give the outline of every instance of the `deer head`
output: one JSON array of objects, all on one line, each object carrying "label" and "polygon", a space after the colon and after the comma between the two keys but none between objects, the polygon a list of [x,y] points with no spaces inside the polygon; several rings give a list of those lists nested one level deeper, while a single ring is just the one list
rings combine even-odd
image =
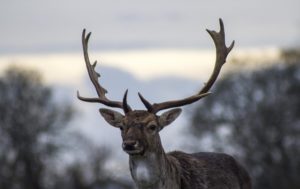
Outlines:
[{"label": "deer head", "polygon": [[[88,54],[88,43],[91,33],[86,34],[85,28],[83,31],[82,36],[82,41],[84,57],[87,69],[90,79],[94,86],[98,95],[96,98],[86,98],[79,95],[77,91],[77,97],[81,100],[87,102],[101,103],[109,107],[123,109],[124,114],[118,112],[110,109],[100,109],[100,113],[109,124],[121,130],[123,142],[122,149],[130,155],[141,155],[147,152],[156,151],[158,149],[162,149],[160,141],[159,132],[165,127],[174,121],[181,113],[181,109],[175,107],[179,107],[193,103],[210,94],[208,91],[212,87],[218,76],[222,67],[226,61],[227,56],[234,46],[234,40],[228,48],[225,43],[225,37],[224,26],[222,20],[219,20],[220,26],[220,30],[219,32],[208,30],[207,31],[213,39],[216,49],[216,59],[213,71],[209,79],[199,92],[193,95],[183,99],[175,100],[152,104],[148,101],[139,93],[138,94],[142,102],[145,106],[147,110],[132,110],[130,106],[127,103],[127,98],[128,90],[126,90],[122,101],[112,101],[106,97],[107,90],[102,87],[98,81],[100,74],[95,71],[96,61],[91,65]],[[170,109],[171,108],[175,108],[158,115],[157,113],[162,110]]]}]

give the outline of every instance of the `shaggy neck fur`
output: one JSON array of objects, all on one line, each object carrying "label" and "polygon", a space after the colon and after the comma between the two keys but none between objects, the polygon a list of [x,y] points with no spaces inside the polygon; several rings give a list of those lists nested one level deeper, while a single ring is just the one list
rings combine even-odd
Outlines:
[{"label": "shaggy neck fur", "polygon": [[140,156],[130,156],[129,160],[131,175],[136,184],[139,189],[179,189],[180,184],[173,181],[180,181],[179,177],[179,171],[177,170],[177,166],[171,165],[175,163],[169,160],[162,147],[160,143],[154,151],[147,151],[144,155]]}]

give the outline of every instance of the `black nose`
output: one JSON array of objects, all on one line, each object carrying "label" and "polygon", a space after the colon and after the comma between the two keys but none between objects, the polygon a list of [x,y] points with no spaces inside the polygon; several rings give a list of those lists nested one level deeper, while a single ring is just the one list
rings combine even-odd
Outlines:
[{"label": "black nose", "polygon": [[137,146],[138,142],[134,140],[126,140],[125,142],[124,140],[122,146],[124,150],[135,150]]}]

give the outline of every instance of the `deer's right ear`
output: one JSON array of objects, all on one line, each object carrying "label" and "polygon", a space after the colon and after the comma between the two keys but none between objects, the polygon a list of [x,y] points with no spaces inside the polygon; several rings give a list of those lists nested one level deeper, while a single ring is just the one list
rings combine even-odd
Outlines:
[{"label": "deer's right ear", "polygon": [[115,127],[119,127],[118,128],[122,125],[122,121],[124,117],[122,114],[116,111],[108,109],[102,108],[98,111],[100,111],[100,113],[107,122],[111,125]]}]

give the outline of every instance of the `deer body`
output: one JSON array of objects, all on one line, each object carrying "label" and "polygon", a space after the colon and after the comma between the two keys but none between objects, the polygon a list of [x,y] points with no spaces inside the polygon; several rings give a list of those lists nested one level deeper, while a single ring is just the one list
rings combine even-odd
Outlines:
[{"label": "deer body", "polygon": [[[227,56],[233,47],[234,41],[228,48],[225,43],[225,35],[223,21],[220,18],[220,32],[207,30],[215,43],[217,55],[215,65],[213,72],[203,88],[196,94],[183,99],[151,104],[139,93],[140,99],[148,110],[132,110],[127,103],[127,90],[125,93],[122,101],[112,101],[106,97],[107,90],[102,87],[98,81],[99,74],[95,71],[96,62],[91,66],[87,50],[90,33],[86,36],[84,29],[82,37],[84,56],[88,73],[98,95],[96,98],[88,98],[82,97],[77,93],[78,99],[88,102],[97,102],[113,108],[121,108],[125,114],[109,109],[101,108],[100,113],[105,120],[111,125],[121,130],[122,142],[122,148],[129,156],[129,162],[131,175],[138,189],[251,189],[251,185],[250,178],[245,170],[229,155],[216,153],[205,153],[205,152],[190,154],[178,151],[165,153],[160,139],[159,132],[174,121],[181,114],[181,109],[177,107],[193,103],[208,95],[210,89],[216,80],[222,67],[226,61]],[[170,108],[175,108],[165,112],[160,115],[156,112]]]},{"label": "deer body", "polygon": [[[208,189],[212,188],[217,189],[217,188],[224,189],[251,189],[250,179],[246,171],[229,155],[216,153],[202,153],[188,154],[181,152],[171,152],[167,154],[158,154],[162,156],[153,158],[153,154],[150,154],[149,157],[146,156],[138,160],[135,158],[130,158],[130,170],[133,178],[138,188],[139,189]],[[137,171],[138,167],[138,162],[145,161],[147,170],[150,176],[151,177],[144,177],[143,173]],[[139,175],[135,174],[139,172]]]},{"label": "deer body", "polygon": [[250,179],[246,171],[229,155],[218,153],[208,153],[204,152],[189,154],[177,151],[165,153],[158,132],[174,120],[175,120],[180,113],[180,109],[174,109],[165,113],[160,116],[157,116],[146,111],[136,110],[129,113],[126,117],[117,112],[106,109],[101,109],[100,112],[107,122],[115,126],[122,125],[123,150],[129,154],[129,162],[131,175],[136,184],[139,189],[227,189],[250,189]]}]

